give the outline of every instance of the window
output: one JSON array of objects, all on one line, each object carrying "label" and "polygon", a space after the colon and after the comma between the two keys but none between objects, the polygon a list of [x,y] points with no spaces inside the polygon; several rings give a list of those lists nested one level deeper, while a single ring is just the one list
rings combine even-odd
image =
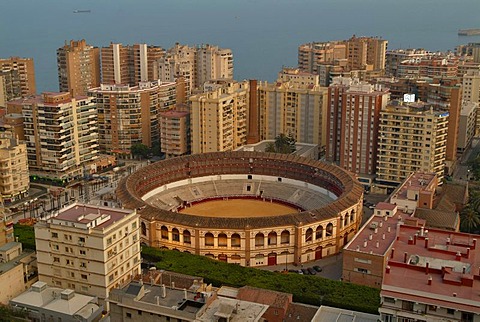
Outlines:
[{"label": "window", "polygon": [[184,230],[183,235],[183,240],[185,244],[191,244],[191,235],[189,231],[188,230]]},{"label": "window", "polygon": [[384,297],[384,302],[387,303],[395,303],[395,299],[390,297]]},{"label": "window", "polygon": [[56,263],[60,263],[60,258],[58,257],[53,257],[53,262]]},{"label": "window", "polygon": [[84,255],[85,256],[86,255],[86,251],[85,250],[81,250],[79,251],[80,255]]},{"label": "window", "polygon": [[453,309],[447,308],[447,314],[454,315],[455,314],[455,310]]},{"label": "window", "polygon": [[107,245],[111,245],[112,243],[112,238],[111,237],[107,239]]},{"label": "window", "polygon": [[53,246],[52,244],[52,249],[58,251],[59,250],[59,246],[54,244]]},{"label": "window", "polygon": [[[402,309],[408,311],[413,311],[414,303],[410,301],[404,301],[406,300],[402,301]],[[447,312],[448,314],[448,309]]]},{"label": "window", "polygon": [[238,234],[233,234],[231,237],[231,246],[234,247],[240,247],[240,235]]},{"label": "window", "polygon": [[80,268],[86,268],[86,262],[80,262]]},{"label": "window", "polygon": [[109,282],[112,282],[114,278],[113,274],[109,275]]},{"label": "window", "polygon": [[218,235],[218,246],[222,247],[226,247],[227,245],[227,235],[223,233],[222,233]]},{"label": "window", "polygon": [[51,235],[52,238],[58,238],[58,233],[54,232],[52,232]]},{"label": "window", "polygon": [[85,238],[83,237],[79,237],[78,240],[80,243],[85,243]]},{"label": "window", "polygon": [[369,274],[369,271],[367,269],[361,268],[354,268],[354,271],[365,274]]},{"label": "window", "polygon": [[127,312],[126,311],[126,316],[127,318],[131,318],[132,317],[131,313]]}]

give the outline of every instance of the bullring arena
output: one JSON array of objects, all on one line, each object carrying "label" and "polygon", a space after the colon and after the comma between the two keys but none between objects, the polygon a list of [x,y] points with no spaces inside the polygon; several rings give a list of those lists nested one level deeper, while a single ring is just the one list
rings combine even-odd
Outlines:
[{"label": "bullring arena", "polygon": [[361,222],[363,195],[363,189],[354,176],[339,167],[293,155],[244,151],[200,154],[169,159],[149,165],[132,174],[121,182],[117,190],[117,195],[124,208],[137,209],[141,216],[141,239],[144,244],[207,256],[216,259],[245,266],[257,266],[293,263],[299,264],[335,254],[355,235]]}]

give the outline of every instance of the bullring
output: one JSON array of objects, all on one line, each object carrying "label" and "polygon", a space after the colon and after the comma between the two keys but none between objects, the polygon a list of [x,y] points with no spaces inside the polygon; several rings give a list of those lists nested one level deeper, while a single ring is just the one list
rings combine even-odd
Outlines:
[{"label": "bullring", "polygon": [[[180,157],[155,163],[141,169],[122,180],[117,190],[117,195],[124,208],[137,208],[141,216],[141,241],[147,245],[184,251],[246,266],[259,266],[292,263],[299,264],[335,254],[354,236],[360,226],[362,214],[363,188],[352,174],[336,166],[298,156],[269,153],[244,151],[209,153]],[[182,209],[195,206],[196,203],[227,199],[240,199],[247,198],[265,202],[285,204],[293,209],[289,214],[261,216],[252,215],[232,216],[214,216],[182,213]]]}]

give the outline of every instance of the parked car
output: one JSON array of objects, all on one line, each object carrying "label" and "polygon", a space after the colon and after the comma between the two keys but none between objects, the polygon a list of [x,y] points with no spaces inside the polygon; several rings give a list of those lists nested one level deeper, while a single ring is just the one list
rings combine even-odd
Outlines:
[{"label": "parked car", "polygon": [[315,269],[311,268],[313,267],[308,267],[310,268],[307,268],[308,272],[312,275],[316,275],[316,273]]},{"label": "parked car", "polygon": [[301,271],[302,271],[304,275],[310,275],[310,273],[307,268],[302,268]]},{"label": "parked car", "polygon": [[322,272],[322,267],[321,267],[317,265],[313,266],[313,269],[318,272]]},{"label": "parked car", "polygon": [[301,269],[297,270],[298,275],[299,274],[302,274],[303,276],[303,271]]}]

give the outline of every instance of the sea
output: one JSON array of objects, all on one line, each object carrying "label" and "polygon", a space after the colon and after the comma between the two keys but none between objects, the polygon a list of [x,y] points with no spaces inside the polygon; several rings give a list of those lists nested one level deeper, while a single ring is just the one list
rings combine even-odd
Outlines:
[{"label": "sea", "polygon": [[[114,42],[126,44],[145,43],[169,48],[177,42],[190,45],[211,44],[233,49],[235,80],[254,79],[272,81],[283,67],[293,67],[297,65],[297,48],[301,43],[346,39],[352,36],[378,36],[389,41],[388,48],[422,48],[433,51],[453,50],[457,45],[472,42],[480,42],[480,36],[457,36],[458,29],[480,28],[480,0],[240,0],[0,0],[0,57],[20,56],[34,58],[38,92],[58,90],[56,59],[56,49],[62,46],[66,41],[84,39],[91,45],[102,47]],[[90,10],[85,12],[74,13],[76,10]]]}]

